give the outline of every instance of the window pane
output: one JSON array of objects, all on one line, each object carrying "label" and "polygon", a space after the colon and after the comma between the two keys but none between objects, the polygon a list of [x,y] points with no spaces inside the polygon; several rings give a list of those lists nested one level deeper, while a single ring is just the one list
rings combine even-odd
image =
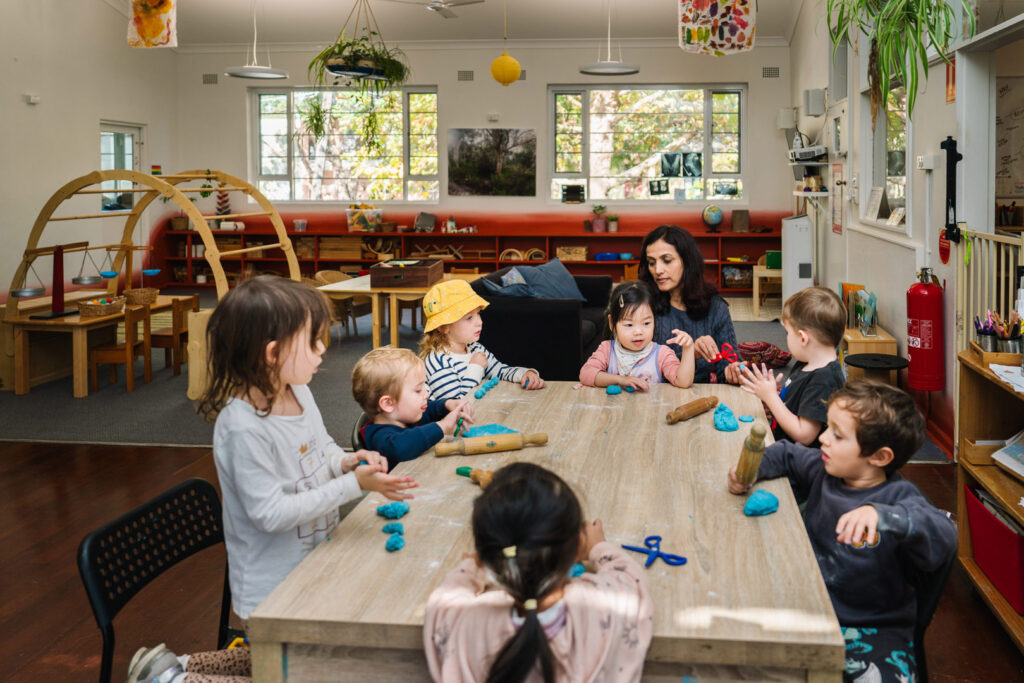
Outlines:
[{"label": "window pane", "polygon": [[260,180],[258,185],[261,192],[271,201],[278,200],[286,200],[290,199],[289,195],[290,185],[288,181],[276,181]]},{"label": "window pane", "polygon": [[280,94],[278,95],[259,95],[260,114],[287,114],[287,95]]},{"label": "window pane", "polygon": [[407,199],[411,201],[437,201],[439,198],[439,190],[440,184],[438,180],[430,180],[426,181],[408,181],[408,194]]},{"label": "window pane", "polygon": [[885,165],[887,194],[890,206],[904,206],[906,197],[906,91],[902,86],[890,90],[887,100],[886,115],[886,141],[885,148],[886,152]]}]

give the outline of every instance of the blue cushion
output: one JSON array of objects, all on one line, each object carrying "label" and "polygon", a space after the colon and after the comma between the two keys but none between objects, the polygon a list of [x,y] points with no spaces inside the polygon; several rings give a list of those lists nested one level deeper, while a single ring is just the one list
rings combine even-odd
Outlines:
[{"label": "blue cushion", "polygon": [[580,291],[573,277],[559,260],[556,258],[542,265],[533,267],[520,267],[519,269],[532,291],[532,295],[539,298],[568,299],[586,300]]},{"label": "blue cushion", "polygon": [[531,297],[535,296],[529,285],[525,283],[517,283],[504,286],[489,279],[485,278],[481,278],[481,282],[486,289],[488,294],[499,296],[520,297]]}]

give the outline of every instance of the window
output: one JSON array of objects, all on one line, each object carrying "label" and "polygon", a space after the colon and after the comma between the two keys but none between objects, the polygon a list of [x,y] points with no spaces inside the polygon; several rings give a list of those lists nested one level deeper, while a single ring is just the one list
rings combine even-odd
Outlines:
[{"label": "window", "polygon": [[[560,199],[563,185],[585,185],[590,200],[672,200],[679,191],[686,200],[742,199],[742,108],[746,90],[741,86],[714,88],[611,88],[596,86],[551,88],[555,142],[551,178],[551,199]],[[655,179],[667,179],[667,193],[653,193],[658,189]]]},{"label": "window", "polygon": [[[100,170],[137,170],[139,166],[139,152],[141,129],[137,127],[112,124],[101,122],[100,152]],[[101,211],[119,211],[130,210],[134,205],[133,182],[125,180],[101,182]]]},{"label": "window", "polygon": [[[870,96],[866,92],[862,97],[866,133],[871,141],[870,154],[864,154],[865,172],[871,179],[870,187],[878,199],[876,215],[876,202],[870,199],[863,209],[866,213],[864,218],[886,221],[895,209],[902,207],[901,213],[906,210],[908,189],[906,169],[908,133],[908,122],[906,112],[906,90],[900,84],[890,89],[887,95],[884,109],[880,109],[876,117],[874,131],[870,127]],[[892,225],[899,225],[898,220]],[[884,195],[883,201],[879,195]]]},{"label": "window", "polygon": [[[437,201],[439,197],[437,115],[437,93],[403,88],[373,96],[346,90],[257,91],[257,186],[270,200],[334,201]],[[320,98],[325,109],[331,112],[325,136],[318,141],[306,131],[300,114],[312,98]],[[367,119],[373,113],[370,123],[380,140],[380,151],[371,152],[366,145]]]}]

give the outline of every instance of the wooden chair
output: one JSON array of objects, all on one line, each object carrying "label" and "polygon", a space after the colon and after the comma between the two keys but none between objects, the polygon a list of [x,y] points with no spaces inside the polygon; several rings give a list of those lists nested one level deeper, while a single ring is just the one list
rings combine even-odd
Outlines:
[{"label": "wooden chair", "polygon": [[[110,377],[112,385],[117,382],[117,364],[126,364],[126,389],[129,393],[135,389],[134,361],[137,356],[142,355],[144,363],[144,383],[150,383],[152,375],[151,353],[150,306],[132,306],[125,309],[124,323],[125,327],[125,342],[118,344],[99,346],[92,348],[89,355],[90,363],[90,390],[94,392],[98,390],[98,364],[110,364]],[[138,323],[142,323],[143,331],[140,339]]]},{"label": "wooden chair", "polygon": [[[348,295],[340,297],[336,296],[331,297],[337,319],[345,325],[346,337],[350,334],[349,325],[350,321],[355,335],[359,334],[356,319],[360,316],[369,314],[372,310],[372,303],[370,297],[355,295]],[[315,273],[314,278],[318,285],[326,285],[350,279],[352,278],[339,270],[322,270]]]},{"label": "wooden chair", "polygon": [[[401,321],[403,310],[411,310],[411,320],[410,324],[413,330],[417,330],[417,316],[422,307],[423,294],[390,294],[398,300],[398,307],[399,325]],[[388,307],[388,314],[390,326],[390,307]]]},{"label": "wooden chair", "polygon": [[173,364],[173,375],[178,376],[181,371],[181,363],[187,361],[188,321],[188,310],[199,312],[199,295],[188,297],[175,298],[172,302],[172,325],[168,328],[163,328],[151,332],[151,347],[164,349],[165,368]]}]

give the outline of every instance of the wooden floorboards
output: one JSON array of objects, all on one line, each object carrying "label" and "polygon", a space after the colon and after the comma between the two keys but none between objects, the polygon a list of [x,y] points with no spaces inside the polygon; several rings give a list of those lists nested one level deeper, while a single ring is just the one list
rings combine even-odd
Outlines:
[{"label": "wooden floorboards", "polygon": [[[210,449],[112,446],[79,446],[36,444],[0,444],[0,548],[0,661],[3,667],[0,679],[10,681],[96,681],[102,643],[77,572],[76,553],[79,542],[87,532],[175,484],[196,475],[217,482]],[[113,681],[122,681],[130,657],[138,647],[164,641],[176,652],[198,651],[214,647],[225,556],[222,548],[212,548],[186,560],[157,579],[130,602],[114,622],[118,636]],[[933,682],[970,681],[982,682],[1024,680],[1024,658],[973,591],[959,566],[954,572],[926,640]],[[939,507],[954,508],[954,467],[947,465],[909,465],[903,470]]]}]

